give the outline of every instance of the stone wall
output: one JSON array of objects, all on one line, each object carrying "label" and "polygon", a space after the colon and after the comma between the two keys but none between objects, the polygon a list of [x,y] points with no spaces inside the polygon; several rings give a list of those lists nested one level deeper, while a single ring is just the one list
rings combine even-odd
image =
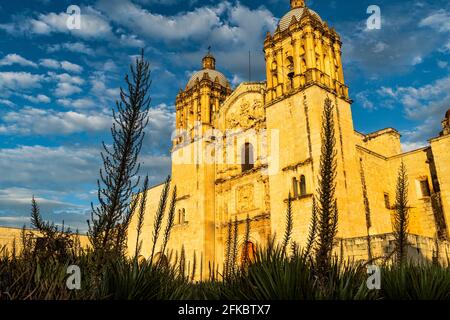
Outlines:
[{"label": "stone wall", "polygon": [[[22,242],[21,240],[22,228],[0,227],[0,253],[3,248],[7,249],[10,254],[15,247],[16,252],[20,252],[22,248]],[[89,238],[85,235],[79,235],[80,243],[81,247],[86,248],[90,246]],[[26,228],[26,232],[31,232],[38,236],[40,236],[38,232]]]},{"label": "stone wall", "polygon": [[[416,262],[432,262],[434,257],[438,258],[440,263],[447,266],[450,258],[450,243],[446,242],[438,241],[432,238],[411,234],[409,234],[408,239],[409,244],[408,249],[408,260]],[[335,254],[342,255],[346,258],[356,261],[368,261],[368,237],[356,237],[358,238],[338,239],[334,249]],[[387,233],[371,236],[370,239],[372,258],[381,261],[390,257],[392,258],[395,247],[395,242],[393,233]]]}]

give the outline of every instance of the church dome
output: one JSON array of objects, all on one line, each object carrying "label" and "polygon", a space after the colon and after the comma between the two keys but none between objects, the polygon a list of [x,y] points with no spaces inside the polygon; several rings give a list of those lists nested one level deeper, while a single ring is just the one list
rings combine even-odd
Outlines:
[{"label": "church dome", "polygon": [[320,23],[322,20],[318,14],[314,11],[308,8],[304,7],[297,7],[292,9],[280,19],[280,21],[278,25],[280,31],[284,31],[284,30],[288,29],[293,17],[295,16],[297,20],[300,20],[305,10],[307,10],[314,16],[319,19]]},{"label": "church dome", "polygon": [[201,81],[206,73],[210,79],[214,81],[218,80],[219,84],[224,87],[228,87],[229,83],[225,76],[220,72],[215,69],[215,59],[210,52],[202,60],[203,69],[194,73],[191,77],[187,85],[187,89],[191,89],[196,84],[197,80]]},{"label": "church dome", "polygon": [[197,80],[200,81],[202,80],[205,74],[208,74],[209,78],[213,81],[217,80],[215,79],[217,78],[219,82],[222,86],[227,87],[228,83],[228,81],[224,75],[222,73],[212,69],[204,69],[194,73],[191,77],[187,85],[188,89],[192,88],[195,84]]}]

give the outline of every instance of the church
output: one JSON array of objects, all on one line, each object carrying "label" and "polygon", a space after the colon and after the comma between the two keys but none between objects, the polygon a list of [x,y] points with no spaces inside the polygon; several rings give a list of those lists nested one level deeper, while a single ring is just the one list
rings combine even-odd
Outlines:
[{"label": "church", "polygon": [[[265,245],[268,238],[274,236],[280,242],[285,231],[287,199],[290,193],[293,198],[293,239],[301,246],[305,244],[311,219],[312,200],[316,192],[320,165],[322,117],[325,99],[330,98],[333,105],[337,159],[336,194],[339,213],[338,232],[335,249],[337,253],[361,261],[389,255],[393,248],[393,217],[395,206],[397,172],[402,162],[406,165],[408,175],[410,216],[409,227],[409,254],[418,259],[431,259],[436,255],[445,256],[448,249],[450,214],[450,109],[444,117],[442,134],[430,139],[428,146],[414,151],[402,152],[399,132],[390,127],[368,134],[357,132],[353,126],[351,101],[345,81],[341,55],[342,43],[339,34],[301,0],[290,0],[291,10],[282,17],[274,33],[267,33],[263,46],[266,66],[266,78],[264,82],[245,82],[232,89],[228,80],[217,68],[214,56],[210,52],[202,59],[202,69],[191,76],[186,86],[176,97],[176,133],[173,137],[171,188],[177,187],[176,216],[168,247],[175,252],[184,249],[188,261],[196,257],[198,273],[208,274],[209,263],[224,264],[229,223],[237,221],[239,255],[245,247],[252,249]],[[154,216],[157,210],[163,184],[149,189],[144,226],[141,237],[143,241],[141,254],[145,259],[150,255]],[[136,216],[129,228],[129,254],[135,253]],[[245,243],[246,223],[248,217],[250,224],[249,242]]]}]

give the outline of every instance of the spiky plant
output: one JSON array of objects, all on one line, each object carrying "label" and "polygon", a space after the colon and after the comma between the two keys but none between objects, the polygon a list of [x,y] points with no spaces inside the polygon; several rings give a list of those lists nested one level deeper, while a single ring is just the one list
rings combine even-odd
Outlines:
[{"label": "spiky plant", "polygon": [[[44,221],[40,212],[39,206],[34,196],[32,197],[31,212],[31,226],[40,233],[40,236],[31,244],[34,256],[38,256],[42,259],[54,258],[63,261],[67,260],[73,252],[74,246],[74,238],[70,228],[64,228],[64,221],[62,227],[60,230],[52,223]],[[29,242],[34,237],[33,233],[26,232],[28,233],[27,237]]]},{"label": "spiky plant", "polygon": [[244,245],[242,255],[243,255],[242,264],[242,268],[244,269],[247,265],[249,261],[249,257],[248,246],[250,240],[250,236],[251,222],[249,215],[247,215],[246,221],[246,225],[244,241]]},{"label": "spiky plant", "polygon": [[185,266],[186,268],[186,263],[185,250],[184,245],[182,245],[179,262],[179,273],[184,279],[186,275]]},{"label": "spiky plant", "polygon": [[232,250],[231,265],[230,269],[231,273],[231,275],[234,275],[236,271],[237,262],[238,252],[238,224],[237,217],[235,217],[235,219],[233,227],[233,239]]},{"label": "spiky plant", "polygon": [[396,191],[396,197],[394,219],[394,234],[395,240],[396,260],[399,265],[401,265],[405,263],[407,259],[408,235],[409,215],[408,198],[408,180],[406,167],[404,163],[402,162],[399,168],[397,180]]},{"label": "spiky plant", "polygon": [[306,257],[310,257],[311,251],[313,251],[316,239],[317,229],[317,210],[315,197],[313,197],[312,204],[312,210],[311,221],[310,223],[308,236],[306,246],[304,252],[304,256]]},{"label": "spiky plant", "polygon": [[136,230],[137,232],[136,241],[135,257],[136,259],[139,255],[142,247],[142,242],[140,239],[140,237],[142,230],[144,222],[146,205],[147,201],[147,193],[149,182],[148,175],[147,175],[144,181],[143,189],[141,193],[138,197],[139,197],[139,206],[138,217]]},{"label": "spiky plant", "polygon": [[157,211],[155,215],[154,220],[152,239],[152,248],[150,258],[150,263],[154,262],[153,261],[156,248],[160,233],[162,226],[166,208],[168,200],[170,185],[170,175],[166,180],[164,184],[163,189],[161,193],[160,199]]},{"label": "spiky plant", "polygon": [[224,278],[228,278],[230,275],[230,271],[232,263],[231,264],[232,258],[232,241],[233,237],[232,228],[232,220],[230,219],[227,226],[227,230],[226,251],[225,255],[224,272]]},{"label": "spiky plant", "polygon": [[174,225],[175,217],[176,206],[177,196],[177,188],[175,185],[173,188],[171,202],[170,202],[168,215],[166,227],[164,232],[163,243],[161,249],[161,253],[164,255],[169,241],[171,232]]},{"label": "spiky plant", "polygon": [[197,264],[197,258],[196,253],[194,250],[193,257],[193,264],[191,277],[191,281],[194,281],[196,272]]},{"label": "spiky plant", "polygon": [[292,202],[292,200],[291,193],[289,193],[287,202],[286,219],[286,227],[284,236],[283,241],[282,252],[284,256],[286,253],[286,249],[287,249],[292,236],[293,224]]},{"label": "spiky plant", "polygon": [[138,203],[132,199],[139,182],[138,174],[140,167],[138,160],[145,134],[145,129],[149,120],[148,116],[150,105],[149,89],[151,84],[149,63],[144,59],[144,53],[142,49],[141,56],[136,59],[135,64],[130,66],[131,79],[127,74],[125,80],[127,89],[120,89],[120,102],[116,101],[116,108],[112,109],[114,121],[111,130],[113,143],[110,147],[103,143],[103,153],[101,153],[104,168],[100,170],[100,178],[98,182],[98,206],[92,205],[91,219],[87,222],[89,227],[88,236],[93,248],[100,259],[100,263],[107,255],[112,254],[116,257],[124,254],[126,243],[126,237],[129,224]]},{"label": "spiky plant", "polygon": [[335,144],[336,146],[334,123],[334,108],[331,100],[327,97],[325,101],[322,119],[322,130],[321,137],[322,141],[320,163],[320,167],[317,192],[318,196],[317,207],[318,214],[317,231],[317,244],[315,254],[316,265],[320,277],[324,278],[328,271],[331,260],[334,241],[337,234],[337,227],[338,215],[337,202],[335,196],[335,191],[336,185],[335,181],[337,169],[336,152]]}]

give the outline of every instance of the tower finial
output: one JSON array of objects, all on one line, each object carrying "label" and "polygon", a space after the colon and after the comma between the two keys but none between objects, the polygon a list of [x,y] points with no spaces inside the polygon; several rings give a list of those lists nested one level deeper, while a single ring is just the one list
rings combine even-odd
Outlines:
[{"label": "tower finial", "polygon": [[305,4],[305,0],[290,0],[291,8],[292,9],[300,8],[304,8],[306,6]]}]

